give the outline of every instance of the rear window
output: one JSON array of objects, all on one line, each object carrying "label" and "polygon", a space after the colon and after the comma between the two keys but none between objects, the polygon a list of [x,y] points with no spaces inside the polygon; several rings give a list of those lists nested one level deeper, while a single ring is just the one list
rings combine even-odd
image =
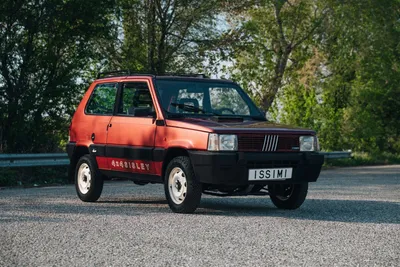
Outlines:
[{"label": "rear window", "polygon": [[97,85],[93,91],[86,108],[86,114],[108,115],[112,115],[113,113],[115,102],[117,90],[117,83],[107,83],[105,84],[101,84]]}]

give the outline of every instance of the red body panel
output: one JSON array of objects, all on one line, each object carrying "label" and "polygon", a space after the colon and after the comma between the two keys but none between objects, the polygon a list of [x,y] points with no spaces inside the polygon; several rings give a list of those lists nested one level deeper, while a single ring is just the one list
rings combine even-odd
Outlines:
[{"label": "red body panel", "polygon": [[179,148],[201,150],[206,150],[208,143],[208,134],[207,132],[185,129],[174,127],[169,126],[163,127],[157,127],[155,143],[155,147],[161,147],[166,149],[171,148]]},{"label": "red body panel", "polygon": [[156,126],[153,118],[124,117],[115,116],[110,120],[111,127],[108,128],[107,144],[112,145],[137,146],[144,147],[153,147],[155,138]]}]

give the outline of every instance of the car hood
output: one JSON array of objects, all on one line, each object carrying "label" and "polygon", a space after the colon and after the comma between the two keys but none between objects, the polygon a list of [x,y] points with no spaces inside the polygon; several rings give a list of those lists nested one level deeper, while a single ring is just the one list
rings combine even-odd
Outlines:
[{"label": "car hood", "polygon": [[233,120],[218,121],[207,118],[208,119],[196,118],[175,118],[173,119],[167,119],[166,122],[167,126],[171,127],[175,127],[208,132],[225,133],[274,133],[297,134],[315,135],[315,131],[276,123],[268,121],[246,120],[240,122]]}]

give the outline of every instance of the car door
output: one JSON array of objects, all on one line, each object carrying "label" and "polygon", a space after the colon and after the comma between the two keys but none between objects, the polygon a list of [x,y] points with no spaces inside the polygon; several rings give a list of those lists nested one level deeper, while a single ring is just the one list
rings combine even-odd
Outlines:
[{"label": "car door", "polygon": [[101,169],[108,169],[109,167],[105,155],[105,151],[107,136],[107,129],[114,111],[118,85],[117,83],[102,83],[97,85],[96,85],[91,95],[85,108],[85,119],[81,122],[79,127],[84,134],[92,143],[89,148],[91,154],[95,155],[98,166]]},{"label": "car door", "polygon": [[140,174],[156,174],[156,170],[152,158],[154,146],[156,127],[155,121],[156,115],[153,102],[149,88],[149,85],[146,80],[139,81],[125,82],[120,85],[120,90],[118,94],[118,98],[116,111],[109,124],[108,130],[106,152],[110,170],[118,172]]}]

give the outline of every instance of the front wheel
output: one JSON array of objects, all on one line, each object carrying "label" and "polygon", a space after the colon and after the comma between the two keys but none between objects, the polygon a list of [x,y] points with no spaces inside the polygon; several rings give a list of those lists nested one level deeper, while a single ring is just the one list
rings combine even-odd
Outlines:
[{"label": "front wheel", "polygon": [[199,204],[201,199],[202,190],[202,186],[200,182],[196,179],[192,165],[189,158],[185,156],[181,156],[175,158],[171,160],[166,169],[164,180],[164,187],[166,196],[169,206],[171,210],[177,213],[191,213],[195,211]]},{"label": "front wheel", "polygon": [[297,209],[302,205],[306,198],[308,190],[308,183],[301,184],[274,184],[268,186],[269,195],[271,200],[276,207],[280,209]]},{"label": "front wheel", "polygon": [[87,202],[93,202],[97,200],[100,196],[102,192],[103,186],[103,177],[99,171],[96,163],[94,159],[88,155],[85,155],[80,158],[77,164],[75,174],[75,186],[78,196],[82,201]]}]

